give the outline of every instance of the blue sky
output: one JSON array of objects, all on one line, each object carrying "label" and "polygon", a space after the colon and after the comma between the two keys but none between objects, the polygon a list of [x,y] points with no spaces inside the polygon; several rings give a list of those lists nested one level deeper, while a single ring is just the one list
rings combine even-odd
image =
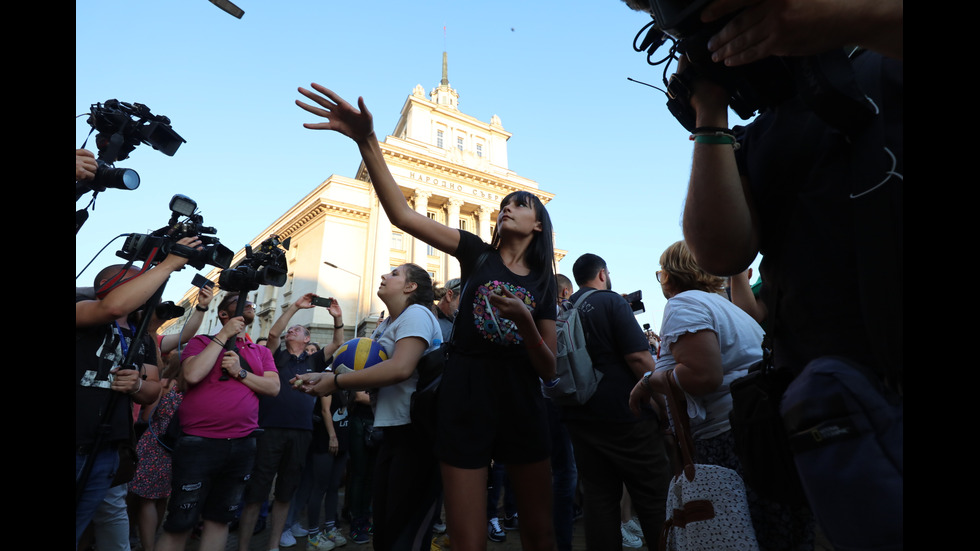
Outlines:
[{"label": "blue sky", "polygon": [[[169,116],[174,130],[187,141],[172,158],[141,144],[128,159],[116,164],[138,170],[142,185],[135,191],[109,190],[100,194],[88,221],[76,237],[76,275],[112,238],[125,233],[145,233],[163,226],[169,218],[168,200],[177,192],[192,197],[224,245],[236,251],[331,174],[353,177],[361,158],[352,142],[338,134],[303,129],[311,117],[294,105],[297,87],[321,82],[353,102],[361,94],[372,112],[379,137],[392,132],[404,101],[418,83],[427,91],[439,84],[443,51],[448,51],[450,84],[460,93],[460,110],[487,122],[496,113],[509,133],[509,167],[557,197],[547,206],[556,230],[556,246],[569,252],[559,269],[570,276],[573,260],[589,251],[607,260],[615,291],[643,291],[647,312],[637,318],[659,330],[665,300],[654,277],[661,251],[682,236],[680,223],[692,149],[687,132],[669,115],[662,92],[626,80],[632,78],[661,86],[662,66],[652,67],[632,48],[633,38],[650,17],[627,8],[620,0],[479,2],[436,0],[425,3],[379,1],[371,2],[237,0],[245,15],[237,20],[205,0],[88,0],[76,2],[76,115],[87,114],[94,103],[115,99],[146,104],[154,114]],[[171,277],[164,299],[176,299],[187,289],[194,270],[187,268]],[[116,261],[117,239],[77,281],[87,286],[98,269]],[[85,115],[75,119],[76,147],[82,146],[90,130]],[[93,195],[88,192],[75,206],[82,209]],[[93,137],[86,147],[95,150]]]}]

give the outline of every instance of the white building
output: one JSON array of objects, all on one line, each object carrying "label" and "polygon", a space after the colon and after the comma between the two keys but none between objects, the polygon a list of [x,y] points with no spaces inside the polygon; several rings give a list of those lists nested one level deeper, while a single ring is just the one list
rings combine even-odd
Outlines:
[{"label": "white building", "polygon": [[[341,302],[348,337],[369,335],[385,306],[375,294],[382,273],[409,261],[427,269],[437,285],[460,275],[458,261],[393,227],[381,207],[362,161],[354,178],[332,175],[256,236],[250,244],[253,248],[274,233],[282,240],[292,238],[287,255],[289,270],[287,283],[282,287],[264,286],[248,295],[256,305],[256,319],[248,331],[253,339],[266,335],[282,309],[307,292],[334,297]],[[446,53],[443,54],[442,82],[427,97],[419,84],[406,100],[393,133],[380,144],[387,165],[411,206],[437,221],[475,233],[489,243],[502,198],[515,190],[531,191],[547,204],[555,195],[539,190],[537,183],[508,169],[507,140],[511,137],[495,114],[488,124],[458,110],[458,92],[449,86]],[[332,337],[332,319],[324,307],[299,311],[289,323],[309,326],[313,341],[326,342]],[[219,326],[214,310],[221,298],[219,291],[200,332],[214,334]],[[197,289],[190,289],[181,300],[190,314]],[[169,333],[178,331],[183,320],[172,320],[162,331]],[[237,253],[232,266],[244,258],[244,249]],[[207,277],[217,282],[219,270],[214,269]],[[556,264],[564,257],[565,251],[556,250]]]}]

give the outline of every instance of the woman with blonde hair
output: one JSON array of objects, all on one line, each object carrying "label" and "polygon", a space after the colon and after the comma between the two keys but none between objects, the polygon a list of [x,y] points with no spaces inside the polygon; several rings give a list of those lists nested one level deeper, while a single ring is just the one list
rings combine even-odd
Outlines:
[{"label": "woman with blonde hair", "polygon": [[[645,375],[631,392],[630,403],[634,410],[655,391],[665,394],[669,391],[665,377],[669,370],[687,396],[687,412],[670,412],[671,417],[688,414],[698,463],[720,465],[741,473],[741,464],[736,454],[729,419],[732,403],[730,383],[748,373],[749,368],[762,359],[763,330],[757,322],[727,298],[724,287],[726,279],[705,272],[696,262],[684,241],[678,241],[667,248],[660,257],[661,270],[655,272],[667,302],[661,327],[661,346],[654,373]],[[812,517],[805,508],[790,508],[760,497],[747,487],[750,512],[761,550],[792,550],[813,549]]]}]

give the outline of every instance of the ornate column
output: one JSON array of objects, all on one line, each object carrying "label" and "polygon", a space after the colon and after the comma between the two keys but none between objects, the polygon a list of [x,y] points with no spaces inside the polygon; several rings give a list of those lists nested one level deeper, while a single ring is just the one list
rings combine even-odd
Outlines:
[{"label": "ornate column", "polygon": [[[426,269],[427,263],[427,244],[417,238],[413,238],[413,252],[412,256],[413,262],[424,269]],[[414,196],[414,204],[415,210],[423,216],[428,216],[427,208],[428,206],[428,200],[431,195],[429,191],[416,190]]]},{"label": "ornate column", "polygon": [[376,230],[373,269],[373,273],[366,274],[361,283],[364,287],[363,297],[368,297],[366,311],[359,310],[360,319],[365,319],[387,308],[375,292],[382,273],[386,273],[390,270],[391,254],[392,224],[383,209],[376,193],[372,187],[371,196],[372,215],[375,219]]},{"label": "ornate column", "polygon": [[[447,200],[447,226],[454,229],[459,229],[459,220],[460,208],[464,203],[463,199],[452,197]],[[460,270],[459,263],[454,257],[450,257],[447,262],[448,266],[447,280],[460,277]]]},{"label": "ornate column", "polygon": [[479,222],[479,237],[489,244],[492,238],[491,234],[490,225],[491,217],[495,209],[491,206],[481,205],[478,210]]}]

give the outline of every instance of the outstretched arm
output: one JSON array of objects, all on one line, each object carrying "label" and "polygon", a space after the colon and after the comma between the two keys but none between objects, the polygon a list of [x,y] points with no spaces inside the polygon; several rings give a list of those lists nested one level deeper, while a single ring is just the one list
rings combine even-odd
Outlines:
[{"label": "outstretched arm", "polygon": [[440,250],[449,254],[454,254],[459,245],[459,235],[457,230],[439,223],[416,211],[410,207],[385,163],[373,126],[373,119],[362,98],[358,97],[358,110],[332,91],[314,82],[312,87],[316,92],[300,87],[299,92],[321,107],[316,107],[296,99],[296,104],[303,109],[328,121],[304,124],[305,128],[336,131],[352,139],[358,146],[382,206],[393,225]]},{"label": "outstretched arm", "polygon": [[[109,323],[134,311],[143,305],[167,280],[171,273],[180,269],[187,263],[187,258],[172,252],[156,266],[152,267],[142,274],[116,287],[102,299],[76,302],[76,327],[87,327]],[[195,236],[180,239],[177,244],[192,248],[201,247],[201,240]]]},{"label": "outstretched arm", "polygon": [[[342,311],[338,301],[329,296],[332,300],[331,305],[328,310],[334,321],[334,329],[333,338],[331,342],[323,346],[323,354],[325,360],[330,358],[338,348],[344,344],[344,327]],[[354,328],[355,334],[357,329]]]}]

